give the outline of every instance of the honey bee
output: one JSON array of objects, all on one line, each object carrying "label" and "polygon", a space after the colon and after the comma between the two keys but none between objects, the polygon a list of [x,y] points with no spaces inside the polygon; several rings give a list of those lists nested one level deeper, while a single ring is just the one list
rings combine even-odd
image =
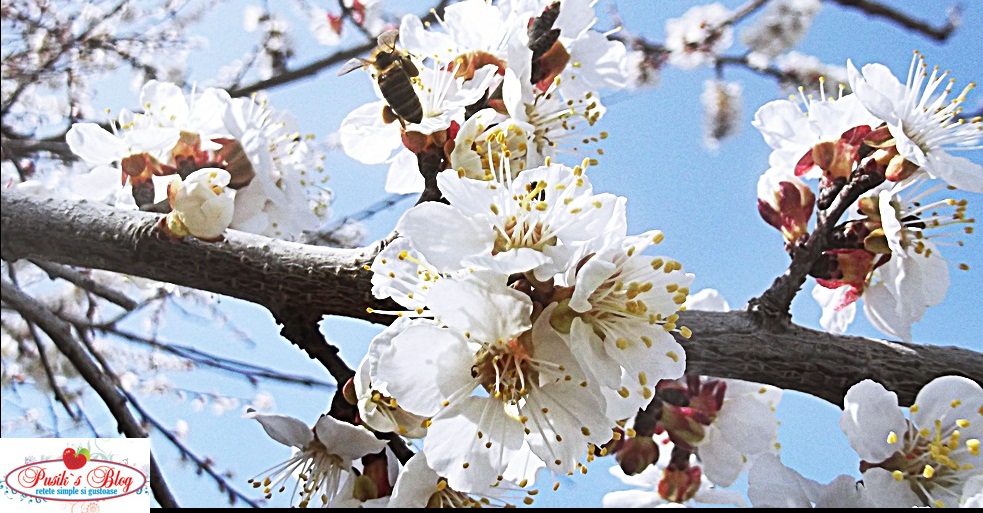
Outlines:
[{"label": "honey bee", "polygon": [[352,58],[337,72],[340,76],[371,65],[374,69],[373,78],[375,79],[384,98],[388,104],[390,113],[384,112],[384,118],[388,122],[398,119],[414,123],[421,123],[423,116],[422,105],[411,79],[419,75],[419,71],[407,53],[396,48],[398,30],[394,29],[385,32],[378,37],[378,44],[369,59]]}]

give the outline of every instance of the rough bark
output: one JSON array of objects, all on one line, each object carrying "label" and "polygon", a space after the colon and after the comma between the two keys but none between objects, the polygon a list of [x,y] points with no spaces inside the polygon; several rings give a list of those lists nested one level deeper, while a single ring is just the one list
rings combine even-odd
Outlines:
[{"label": "rough bark", "polygon": [[[13,189],[2,191],[2,229],[0,233],[0,251],[5,260],[25,258],[109,270],[177,284],[253,302],[269,308],[279,322],[285,323],[283,334],[324,364],[333,360],[315,356],[333,352],[319,337],[290,337],[291,324],[298,322],[308,325],[325,315],[335,315],[385,323],[393,318],[368,313],[365,308],[387,309],[393,306],[371,297],[371,273],[364,269],[381,246],[381,242],[361,249],[332,249],[286,242],[230,230],[222,242],[208,243],[192,239],[173,241],[160,238],[155,226],[160,216],[146,212],[124,211],[90,203],[38,198]],[[902,403],[911,404],[921,386],[939,375],[958,374],[983,382],[983,354],[959,347],[928,346],[829,334],[786,323],[764,322],[754,313],[739,311],[725,313],[684,311],[680,321],[694,331],[693,339],[683,342],[687,350],[688,372],[755,381],[804,392],[839,405],[849,386],[868,377],[897,392]],[[343,368],[331,372],[341,377]]]}]

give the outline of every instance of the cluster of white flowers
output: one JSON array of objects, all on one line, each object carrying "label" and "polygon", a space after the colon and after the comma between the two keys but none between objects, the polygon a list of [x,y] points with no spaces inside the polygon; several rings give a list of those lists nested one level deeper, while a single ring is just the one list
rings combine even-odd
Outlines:
[{"label": "cluster of white flowers", "polygon": [[[166,198],[173,212],[166,223],[172,234],[179,236],[190,234],[203,239],[217,239],[226,227],[289,240],[318,227],[329,214],[330,192],[322,185],[327,178],[322,167],[323,156],[295,129],[291,119],[269,107],[264,99],[231,98],[224,90],[213,89],[185,94],[177,85],[150,80],[141,91],[142,112],[122,111],[111,132],[95,123],[75,123],[65,137],[73,153],[96,168],[77,181],[68,193],[91,200],[111,202],[120,207],[158,210]],[[120,188],[120,175],[127,187]]]},{"label": "cluster of white flowers", "polygon": [[[861,181],[877,185],[858,200],[853,217],[834,229],[830,247],[811,271],[817,282],[812,294],[823,308],[821,325],[832,332],[842,333],[854,318],[857,299],[864,299],[864,311],[873,325],[885,333],[910,341],[912,324],[923,316],[926,308],[941,303],[949,283],[948,267],[933,239],[972,232],[974,219],[966,217],[966,199],[938,198],[945,186],[970,192],[983,192],[983,167],[951,151],[979,149],[983,135],[980,119],[959,120],[960,107],[972,85],[952,97],[954,82],[936,67],[930,71],[921,54],[915,53],[906,83],[900,82],[883,64],[869,64],[858,70],[848,61],[849,81],[853,94],[817,97],[802,95],[801,104],[793,99],[770,102],[759,109],[753,122],[772,149],[770,168],[759,181],[759,211],[767,222],[782,232],[789,249],[806,239],[813,208],[825,210],[845,184]],[[819,178],[818,195],[799,178]]]},{"label": "cluster of white flowers", "polygon": [[774,57],[786,51],[797,44],[803,38],[810,27],[813,19],[822,6],[821,0],[778,0],[769,2],[765,12],[751,25],[742,32],[740,39],[752,51],[768,57]]},{"label": "cluster of white flowers", "polygon": [[[481,1],[465,1],[448,6],[434,27],[409,14],[399,25],[398,48],[392,50],[404,57],[400,70],[386,74],[387,88],[400,79],[410,79],[415,95],[403,95],[391,106],[378,83],[376,89],[380,99],[356,109],[343,121],[340,131],[342,145],[348,155],[365,164],[387,163],[391,164],[385,190],[396,193],[422,192],[425,184],[417,162],[429,156],[449,155],[445,167],[475,178],[490,177],[502,171],[501,155],[506,154],[511,173],[544,165],[546,158],[561,159],[564,152],[583,151],[607,135],[587,132],[606,112],[597,93],[603,88],[618,89],[628,85],[625,46],[592,29],[596,20],[591,1],[575,0],[563,2],[500,2],[497,6]],[[409,115],[398,123],[379,114],[388,107],[419,109],[419,119]],[[377,82],[385,70],[377,70],[370,59],[365,65]]]},{"label": "cluster of white flowers", "polygon": [[[754,466],[756,482],[806,482],[779,463],[775,410],[782,391],[766,385],[684,375],[686,354],[678,341],[693,335],[676,313],[685,307],[727,309],[712,290],[687,303],[692,277],[673,259],[642,254],[664,238],[660,231],[628,235],[624,198],[594,192],[587,173],[595,158],[563,164],[564,150],[582,152],[608,134],[583,135],[604,114],[598,91],[626,87],[630,74],[625,46],[594,30],[594,6],[588,0],[508,2],[463,1],[449,6],[434,25],[406,15],[397,30],[385,32],[369,59],[355,59],[342,70],[366,69],[379,100],[357,108],[343,121],[338,139],[348,155],[364,163],[390,163],[387,191],[429,193],[445,200],[423,202],[407,211],[396,225],[397,236],[370,264],[374,297],[395,301],[397,310],[370,312],[398,318],[372,341],[344,396],[359,412],[348,432],[359,442],[346,446],[320,432],[338,423],[324,416],[314,428],[287,417],[252,414],[274,439],[298,449],[296,455],[253,484],[270,496],[298,468],[303,507],[316,497],[327,506],[475,505],[525,493],[524,502],[532,502],[530,487],[544,471],[554,476],[586,471],[584,463],[599,455],[616,454],[625,481],[649,489],[609,495],[607,505],[650,505],[699,501],[744,505],[744,500],[721,490]],[[936,176],[965,184],[947,170],[938,137],[917,128],[910,146],[890,127],[911,127],[866,104],[877,101],[878,82],[867,87],[853,74],[855,95],[833,99],[803,97],[806,110],[793,101],[774,102],[759,110],[755,123],[774,150],[769,171],[761,180],[759,212],[782,233],[790,248],[805,238],[817,195],[798,177],[821,178],[823,188],[841,187],[860,168],[886,176],[898,187],[877,189],[861,203],[864,215],[843,238],[864,227],[870,247],[831,249],[820,287],[836,290],[845,283],[856,294],[880,289],[854,279],[861,262],[879,269],[932,251],[922,235],[932,222],[923,218],[922,194],[902,202],[899,191]],[[718,5],[697,8],[669,25],[667,47],[672,64],[691,67],[709,62],[732,42],[731,12]],[[733,130],[739,117],[740,86],[710,81],[704,101],[713,107],[713,139]],[[418,440],[419,453],[386,479],[368,467],[385,454],[371,438],[372,431]],[[790,9],[799,14],[779,42],[751,38],[772,57],[795,43],[819,7],[817,2],[781,2],[771,17]],[[942,99],[923,100],[941,109],[930,117],[967,142],[966,130],[948,123],[956,108],[944,106]],[[911,319],[919,308],[899,299],[914,292],[897,288],[892,311]],[[840,500],[814,485],[805,499],[811,504]],[[754,500],[794,500],[767,490]],[[933,302],[939,291],[927,286],[919,301]],[[898,333],[905,334],[882,310],[880,317]],[[951,458],[934,471],[948,476]],[[957,220],[965,205],[952,201]],[[929,96],[941,79],[932,77]],[[978,441],[965,447],[978,453]],[[865,143],[872,151],[857,155]]]},{"label": "cluster of white flowers", "polygon": [[865,380],[855,385],[847,392],[840,425],[861,461],[862,482],[844,474],[825,486],[783,466],[777,456],[769,455],[758,459],[749,473],[749,497],[754,507],[862,507],[866,508],[955,507],[980,507],[983,503],[983,455],[979,452],[983,435],[983,389],[978,382],[959,376],[938,377],[924,386],[909,409],[908,419],[899,407],[897,395],[872,380]]},{"label": "cluster of white flowers", "polygon": [[[642,255],[643,250],[664,238],[659,231],[627,237],[623,200],[608,194],[594,194],[583,169],[551,165],[525,170],[512,180],[509,173],[488,181],[459,176],[455,170],[444,171],[437,177],[440,188],[450,204],[424,203],[408,211],[396,226],[402,237],[381,252],[372,265],[374,292],[380,298],[390,297],[406,308],[403,319],[371,343],[358,403],[377,394],[375,409],[400,407],[427,428],[423,446],[431,466],[457,490],[481,490],[510,474],[510,462],[537,459],[553,472],[564,474],[577,470],[589,447],[609,441],[616,420],[628,417],[651,401],[657,381],[682,376],[685,354],[670,332],[690,333],[685,327],[676,327],[676,312],[685,300],[691,277],[672,259]],[[393,421],[375,423],[373,412],[365,411],[362,418],[375,429],[392,429]],[[396,424],[396,430],[407,434],[421,424]],[[535,475],[519,474],[519,480],[533,481]]]},{"label": "cluster of white flowers", "polygon": [[[410,484],[395,483],[395,490],[423,487],[418,503],[469,504],[469,493],[486,499],[499,493],[523,494],[543,467],[555,476],[585,471],[584,462],[615,436],[616,425],[650,403],[659,382],[683,376],[686,354],[673,335],[688,339],[691,330],[676,323],[693,278],[672,258],[642,254],[664,239],[659,230],[628,236],[624,198],[594,192],[587,172],[595,159],[582,158],[573,166],[562,164],[563,151],[598,142],[607,134],[584,134],[605,112],[598,95],[601,88],[622,88],[627,82],[625,46],[592,29],[596,18],[590,1],[489,3],[473,0],[450,5],[433,28],[411,15],[402,19],[397,43],[390,32],[380,38],[381,48],[363,65],[375,79],[380,100],[357,109],[342,122],[341,143],[348,154],[364,162],[392,161],[387,188],[402,192],[424,189],[418,161],[436,167],[435,185],[446,202],[424,202],[407,211],[396,225],[398,236],[371,263],[374,296],[393,299],[402,309],[386,313],[399,316],[394,324],[373,340],[351,386],[350,402],[357,404],[360,422],[375,431],[422,439],[422,454],[403,468]],[[393,72],[412,87],[410,99],[391,94]],[[341,481],[326,497],[345,493]]]}]

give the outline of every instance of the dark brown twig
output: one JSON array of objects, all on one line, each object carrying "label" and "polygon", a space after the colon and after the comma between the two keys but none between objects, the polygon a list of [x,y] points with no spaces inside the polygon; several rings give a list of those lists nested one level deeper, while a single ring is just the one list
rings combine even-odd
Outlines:
[{"label": "dark brown twig", "polygon": [[954,10],[945,24],[939,27],[934,27],[927,22],[909,16],[899,10],[868,0],[832,0],[833,2],[845,7],[857,9],[872,16],[881,17],[906,28],[938,41],[946,41],[954,32],[958,23],[958,10]]},{"label": "dark brown twig", "polygon": [[75,269],[69,267],[42,261],[36,260],[31,262],[39,267],[52,279],[61,278],[66,280],[126,310],[131,311],[139,307],[139,303],[117,290],[106,286],[96,281],[91,277]]},{"label": "dark brown twig", "polygon": [[759,317],[766,327],[780,329],[791,322],[789,310],[791,304],[815,263],[828,248],[828,238],[839,220],[861,195],[873,188],[877,184],[859,180],[855,180],[848,183],[838,194],[829,208],[819,213],[815,228],[805,243],[794,246],[792,252],[792,260],[787,270],[760,296],[749,301],[748,311]]},{"label": "dark brown twig", "polygon": [[[234,97],[242,97],[260,91],[292,83],[302,79],[309,78],[332,66],[345,62],[353,58],[363,55],[373,49],[377,44],[376,40],[371,40],[354,47],[334,53],[302,67],[285,72],[265,80],[261,80],[249,85],[228,91]],[[424,22],[435,20],[434,10],[439,13],[450,2],[447,0],[441,0],[436,7],[432,9],[430,13],[421,17]]]}]

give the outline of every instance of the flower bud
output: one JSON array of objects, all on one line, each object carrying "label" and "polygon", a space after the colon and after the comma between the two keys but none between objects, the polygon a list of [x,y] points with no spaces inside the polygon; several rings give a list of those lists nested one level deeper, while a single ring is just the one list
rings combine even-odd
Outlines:
[{"label": "flower bud", "polygon": [[758,184],[758,210],[760,215],[768,224],[781,231],[786,242],[793,243],[808,234],[808,225],[815,203],[815,195],[805,183],[791,176],[780,178],[778,173],[768,171],[760,178]]},{"label": "flower bud", "polygon": [[818,280],[816,281],[821,285],[828,288],[835,289],[845,285],[851,285],[861,291],[866,288],[871,273],[875,267],[875,254],[864,249],[835,249],[824,252],[822,257],[809,273]]},{"label": "flower bud", "polygon": [[685,469],[677,470],[667,468],[664,472],[662,480],[658,483],[658,491],[661,497],[667,501],[681,503],[694,497],[699,488],[701,483],[702,473],[700,467],[693,466]]},{"label": "flower bud", "polygon": [[234,192],[226,188],[231,177],[227,171],[216,168],[205,168],[192,173],[183,181],[176,177],[168,186],[168,199],[172,209],[166,218],[164,225],[166,230],[175,237],[190,235],[203,240],[210,241],[218,240],[232,222],[234,202]]},{"label": "flower bud", "polygon": [[697,447],[706,435],[705,427],[712,423],[712,418],[699,409],[688,407],[682,407],[665,404],[663,406],[660,424],[666,431],[673,443],[680,447],[687,448]]},{"label": "flower bud", "polygon": [[635,475],[641,473],[650,465],[655,465],[659,458],[659,449],[658,445],[653,438],[649,436],[643,437],[636,437],[625,440],[623,445],[618,451],[615,456],[621,468],[626,475]]}]

